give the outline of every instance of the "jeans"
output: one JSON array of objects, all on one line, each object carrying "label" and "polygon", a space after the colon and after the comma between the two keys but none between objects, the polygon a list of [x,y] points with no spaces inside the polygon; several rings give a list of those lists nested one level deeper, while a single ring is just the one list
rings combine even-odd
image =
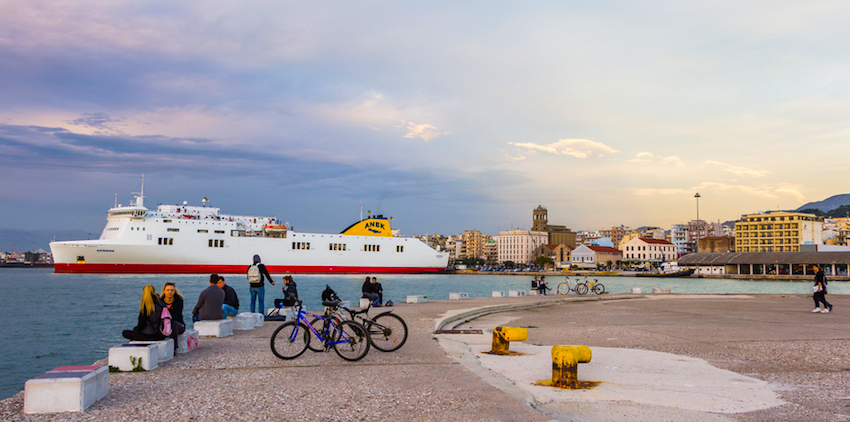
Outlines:
[{"label": "jeans", "polygon": [[231,305],[223,304],[222,306],[222,310],[224,314],[224,317],[226,320],[228,316],[235,316],[238,314],[238,310],[232,306]]},{"label": "jeans", "polygon": [[260,307],[259,312],[265,314],[264,299],[264,290],[265,292],[264,286],[259,287],[250,287],[251,303],[250,308],[252,313],[256,312],[255,302],[258,298],[259,309]]},{"label": "jeans", "polygon": [[824,309],[828,308],[832,308],[832,305],[827,302],[825,298],[825,293],[821,292],[818,292],[814,293],[813,298],[815,303],[815,307],[819,307],[819,303],[821,302],[825,305],[823,307]]}]

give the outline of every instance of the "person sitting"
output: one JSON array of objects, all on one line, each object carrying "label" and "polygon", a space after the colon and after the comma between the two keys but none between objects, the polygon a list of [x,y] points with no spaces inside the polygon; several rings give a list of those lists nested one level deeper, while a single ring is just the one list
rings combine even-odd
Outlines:
[{"label": "person sitting", "polygon": [[372,286],[374,292],[377,293],[378,297],[378,304],[375,306],[383,306],[383,291],[381,283],[377,283],[376,277],[372,277]]},{"label": "person sitting", "polygon": [[209,286],[200,293],[198,301],[192,312],[192,318],[193,322],[208,320],[220,320],[225,318],[222,310],[222,306],[224,302],[224,291],[217,286],[219,276],[216,274],[211,274],[209,282]]},{"label": "person sitting", "polygon": [[545,276],[541,276],[540,280],[538,284],[538,288],[537,289],[539,294],[546,295],[548,295],[548,290],[552,289],[548,288],[547,283],[545,280]]},{"label": "person sitting", "polygon": [[375,278],[371,278],[367,276],[361,289],[362,291],[362,297],[370,300],[373,304],[373,306],[378,303],[379,295],[376,290],[374,284],[377,280]]},{"label": "person sitting", "polygon": [[536,275],[532,280],[531,283],[531,288],[535,290],[536,290],[539,288],[538,279]]},{"label": "person sitting", "polygon": [[239,312],[239,300],[235,289],[226,284],[224,277],[219,276],[219,280],[217,286],[222,289],[225,295],[222,309],[225,319],[229,316],[236,316]]},{"label": "person sitting", "polygon": [[292,306],[294,306],[298,298],[297,286],[292,277],[288,275],[283,278],[283,283],[282,290],[284,295],[284,299],[275,299],[275,307],[278,308]]},{"label": "person sitting", "polygon": [[[168,338],[162,332],[162,319],[163,307],[152,285],[145,285],[143,289],[137,326],[130,330],[124,330],[121,335],[129,340],[150,341],[159,341]],[[178,334],[172,329],[171,337],[175,340],[174,344],[176,349]]]},{"label": "person sitting", "polygon": [[177,289],[175,284],[171,282],[166,282],[163,286],[160,298],[162,305],[168,309],[172,318],[172,331],[176,331],[178,335],[185,332],[185,323],[182,312],[183,312],[184,304],[183,298]]}]

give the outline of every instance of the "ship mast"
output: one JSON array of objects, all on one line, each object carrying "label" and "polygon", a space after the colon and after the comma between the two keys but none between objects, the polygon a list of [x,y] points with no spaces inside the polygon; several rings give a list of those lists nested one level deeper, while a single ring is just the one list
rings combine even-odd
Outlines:
[{"label": "ship mast", "polygon": [[143,207],[144,192],[144,173],[142,173],[142,176],[141,189],[139,193],[133,192],[133,193],[135,197],[135,206],[139,207]]}]

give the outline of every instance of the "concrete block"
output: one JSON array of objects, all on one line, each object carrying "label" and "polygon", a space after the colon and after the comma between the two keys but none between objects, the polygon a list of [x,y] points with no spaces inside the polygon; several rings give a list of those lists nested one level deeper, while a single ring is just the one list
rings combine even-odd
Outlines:
[{"label": "concrete block", "polygon": [[85,371],[78,371],[48,372],[31,379],[25,383],[24,412],[28,414],[41,413],[73,412],[85,410],[99,399],[97,377],[96,371]]},{"label": "concrete block", "polygon": [[194,329],[198,331],[200,337],[225,337],[233,334],[233,328],[234,324],[233,320],[206,320],[202,321],[198,321],[194,323]]},{"label": "concrete block", "polygon": [[339,306],[341,307],[350,308],[350,301],[346,300],[342,301],[341,301]]},{"label": "concrete block", "polygon": [[527,296],[527,294],[528,294],[526,290],[510,290],[509,293],[509,297],[518,297]]},{"label": "concrete block", "polygon": [[528,295],[531,296],[538,296],[539,294],[538,290],[534,289],[532,289],[528,291]]},{"label": "concrete block", "polygon": [[87,371],[93,371],[97,380],[97,401],[107,396],[109,391],[109,377],[108,366],[104,365],[87,365],[85,366],[68,366],[58,367],[48,372],[64,372]]},{"label": "concrete block", "polygon": [[652,291],[653,294],[669,294],[671,293],[671,289],[665,289],[657,288],[653,288]]},{"label": "concrete block", "polygon": [[199,344],[199,332],[196,330],[187,330],[183,334],[178,335],[178,344],[177,353],[187,353],[197,348]]},{"label": "concrete block", "polygon": [[134,360],[138,366],[145,370],[151,370],[158,367],[159,353],[158,346],[154,344],[123,344],[109,348],[108,361],[108,365],[116,368],[120,371],[132,371],[134,368]]},{"label": "concrete block", "polygon": [[641,288],[632,288],[631,291],[632,294],[641,294]]},{"label": "concrete block", "polygon": [[468,293],[464,292],[461,292],[457,293],[450,293],[449,295],[449,299],[452,300],[456,300],[469,299],[469,297]]},{"label": "concrete block", "polygon": [[368,307],[371,301],[367,298],[360,298],[359,301],[359,307],[362,308]]},{"label": "concrete block", "polygon": [[130,341],[130,344],[152,344],[157,346],[158,354],[158,363],[166,362],[174,358],[174,341],[172,338],[168,338],[160,341]]},{"label": "concrete block", "polygon": [[233,330],[251,330],[255,328],[255,321],[253,316],[246,314],[237,314],[236,316],[229,320],[233,322]]},{"label": "concrete block", "polygon": [[406,298],[406,303],[422,303],[427,302],[426,296],[422,295],[407,295]]},{"label": "concrete block", "polygon": [[245,313],[246,315],[250,315],[253,319],[255,327],[259,327],[263,326],[264,322],[264,315],[261,313]]},{"label": "concrete block", "polygon": [[505,291],[492,291],[492,297],[506,297],[507,295]]}]

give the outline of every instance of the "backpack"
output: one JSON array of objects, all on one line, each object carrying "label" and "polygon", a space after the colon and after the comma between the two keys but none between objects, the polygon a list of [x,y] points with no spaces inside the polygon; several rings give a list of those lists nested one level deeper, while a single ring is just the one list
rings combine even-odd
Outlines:
[{"label": "backpack", "polygon": [[172,335],[172,317],[167,307],[163,307],[161,314],[161,331],[163,335],[168,336]]},{"label": "backpack", "polygon": [[248,281],[253,284],[260,283],[260,271],[257,264],[252,264],[249,268],[247,274]]},{"label": "backpack", "polygon": [[335,291],[331,289],[327,284],[326,288],[322,293],[321,297],[322,301],[332,301],[339,300],[339,298],[335,292]]}]

